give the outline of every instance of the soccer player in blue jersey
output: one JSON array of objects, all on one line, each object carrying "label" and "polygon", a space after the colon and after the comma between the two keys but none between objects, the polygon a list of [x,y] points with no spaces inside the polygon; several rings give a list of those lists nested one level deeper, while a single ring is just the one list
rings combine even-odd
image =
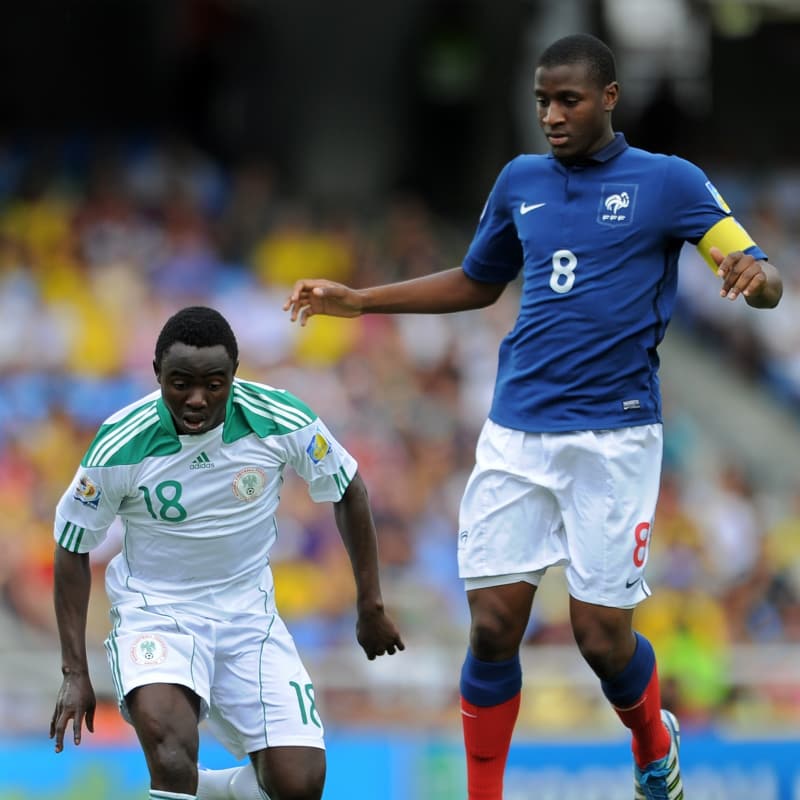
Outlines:
[{"label": "soccer player in blue jersey", "polygon": [[[93,731],[95,698],[88,670],[85,633],[90,586],[89,552],[100,544],[117,515],[124,523],[123,550],[109,562],[105,577],[114,628],[105,642],[121,712],[135,728],[150,772],[150,800],[320,800],[326,773],[323,727],[310,679],[276,607],[269,552],[278,535],[275,516],[285,469],[290,466],[308,485],[312,500],[333,503],[335,521],[350,557],[356,586],[357,638],[369,659],[405,648],[395,627],[384,611],[379,579],[376,535],[366,489],[354,460],[310,408],[286,391],[237,378],[238,345],[227,321],[213,309],[189,306],[168,319],[157,339],[154,366],[160,389],[112,415],[99,430],[55,512],[55,608],[61,644],[63,680],[49,730],[59,753],[70,721],[73,743],[80,744],[83,722]],[[249,754],[251,765],[198,773],[199,721],[206,717],[216,736],[239,759]]]},{"label": "soccer player in blue jersey", "polygon": [[631,627],[634,607],[651,593],[644,575],[660,478],[662,451],[662,419],[657,350],[674,307],[679,252],[686,241],[696,246],[721,279],[720,296],[759,308],[774,308],[783,293],[779,273],[736,220],[715,187],[698,167],[677,157],[654,154],[630,146],[612,127],[612,113],[620,97],[612,51],[596,37],[580,34],[559,39],[543,52],[534,75],[538,119],[551,148],[548,155],[520,155],[501,169],[461,267],[407,281],[357,290],[323,280],[298,280],[284,307],[302,325],[315,313],[349,317],[370,313],[446,313],[488,306],[522,272],[521,304],[516,324],[501,344],[494,399],[476,448],[476,464],[466,487],[460,510],[458,560],[471,614],[469,646],[461,673],[461,703],[470,800],[500,800],[503,772],[520,702],[521,676],[519,650],[539,581],[550,565],[565,565],[572,628],[580,652],[600,680],[603,692],[632,736],[636,798],[679,800],[683,795],[678,756],[678,720],[661,706],[655,653],[649,641]]}]

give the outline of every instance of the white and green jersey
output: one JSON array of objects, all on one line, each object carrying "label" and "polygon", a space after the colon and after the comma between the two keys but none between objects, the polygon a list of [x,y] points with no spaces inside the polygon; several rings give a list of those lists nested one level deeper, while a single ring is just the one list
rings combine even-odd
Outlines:
[{"label": "white and green jersey", "polygon": [[234,379],[224,423],[205,433],[179,436],[158,390],[114,414],[102,425],[82,461],[74,481],[57,505],[54,533],[57,543],[71,552],[85,553],[100,545],[117,515],[123,523],[122,551],[110,561],[106,574],[106,590],[113,605],[155,606],[174,603],[189,603],[208,614],[274,610],[273,585],[268,553],[277,536],[275,516],[286,465],[306,481],[313,501],[339,501],[358,468],[355,459],[337,442],[317,415],[290,393],[261,384]]}]

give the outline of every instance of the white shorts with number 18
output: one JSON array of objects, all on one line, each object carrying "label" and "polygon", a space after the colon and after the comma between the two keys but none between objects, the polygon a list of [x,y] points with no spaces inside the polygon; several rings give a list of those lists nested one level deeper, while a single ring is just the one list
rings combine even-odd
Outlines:
[{"label": "white shorts with number 18", "polygon": [[237,758],[268,747],[297,746],[324,748],[323,727],[315,703],[313,685],[296,649],[293,639],[278,614],[247,614],[222,621],[208,618],[176,605],[147,608],[119,607],[111,613],[116,623],[105,643],[121,711],[128,721],[125,696],[136,687],[153,683],[171,683],[186,686],[201,698],[201,719],[207,716],[209,727],[219,741]]},{"label": "white shorts with number 18", "polygon": [[644,575],[660,481],[663,444],[662,425],[655,424],[612,430],[559,433],[530,433],[509,429],[487,420],[476,447],[476,463],[465,490],[459,513],[458,572],[470,589],[525,580],[537,586],[549,566],[563,565],[570,595],[579,600],[608,607],[631,608],[651,594]]}]

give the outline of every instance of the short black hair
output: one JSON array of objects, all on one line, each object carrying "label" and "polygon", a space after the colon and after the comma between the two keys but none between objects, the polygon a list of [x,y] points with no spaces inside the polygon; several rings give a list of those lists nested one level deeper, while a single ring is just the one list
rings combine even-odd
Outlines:
[{"label": "short black hair", "polygon": [[610,48],[601,39],[589,34],[573,34],[557,40],[547,47],[541,55],[538,62],[538,66],[549,68],[568,64],[583,63],[587,65],[589,74],[602,88],[616,80],[616,68],[614,55]]},{"label": "short black hair", "polygon": [[197,347],[211,347],[222,344],[235,365],[238,361],[238,344],[230,324],[217,310],[203,306],[191,306],[182,309],[169,318],[161,330],[156,343],[154,365],[159,369],[164,353],[177,342]]}]

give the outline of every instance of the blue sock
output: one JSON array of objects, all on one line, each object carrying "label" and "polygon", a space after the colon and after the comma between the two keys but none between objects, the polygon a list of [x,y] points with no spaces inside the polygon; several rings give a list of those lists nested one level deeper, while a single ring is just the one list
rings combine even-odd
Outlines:
[{"label": "blue sock", "polygon": [[488,707],[499,705],[510,699],[520,692],[522,684],[522,675],[520,662],[518,654],[507,661],[489,662],[478,660],[472,653],[471,649],[468,649],[461,673],[460,687],[461,695],[467,701],[477,706]]},{"label": "blue sock", "polygon": [[627,666],[616,676],[609,680],[601,682],[602,691],[613,706],[620,709],[631,708],[640,700],[652,676],[656,661],[653,648],[649,641],[639,633],[635,633],[636,640],[636,647],[633,655]]}]

